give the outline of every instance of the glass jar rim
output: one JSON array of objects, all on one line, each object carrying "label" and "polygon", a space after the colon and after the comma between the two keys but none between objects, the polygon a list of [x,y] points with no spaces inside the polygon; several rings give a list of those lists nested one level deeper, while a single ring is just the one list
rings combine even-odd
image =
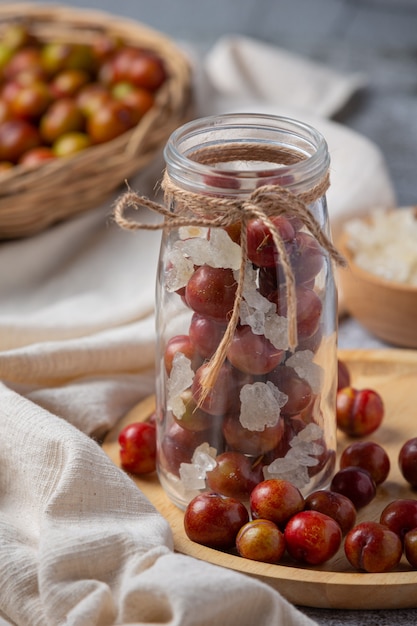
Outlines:
[{"label": "glass jar rim", "polygon": [[[197,191],[210,189],[214,193],[220,189],[223,195],[231,194],[236,195],[244,194],[259,185],[259,176],[264,184],[270,184],[270,179],[279,180],[279,184],[297,191],[315,186],[328,171],[330,160],[327,143],[323,135],[315,128],[307,123],[285,116],[250,113],[228,113],[198,118],[186,123],[173,131],[165,147],[164,154],[168,174],[173,181],[182,187]],[[270,163],[267,170],[248,166],[237,170],[227,166],[227,161],[223,161],[220,168],[218,163],[202,163],[191,156],[202,146],[211,146],[214,150],[216,146],[229,144],[233,142],[241,145],[245,143],[254,145],[282,147],[299,155],[299,160],[288,164]],[[237,178],[241,184],[236,185]]]}]

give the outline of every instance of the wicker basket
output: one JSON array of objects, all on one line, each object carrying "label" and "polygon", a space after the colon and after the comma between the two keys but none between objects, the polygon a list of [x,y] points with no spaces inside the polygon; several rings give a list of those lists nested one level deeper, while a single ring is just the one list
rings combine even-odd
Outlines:
[{"label": "wicker basket", "polygon": [[32,235],[55,223],[97,206],[108,198],[122,182],[135,174],[151,161],[162,148],[171,132],[190,117],[191,99],[191,71],[186,58],[170,39],[158,32],[135,21],[121,18],[99,11],[71,9],[65,6],[20,4],[0,5],[0,33],[10,21],[21,18],[30,21],[31,29],[42,41],[90,42],[93,34],[102,32],[120,36],[128,43],[142,46],[155,51],[164,60],[169,77],[158,92],[155,105],[141,120],[136,127],[113,140],[84,150],[73,156],[51,160],[33,169],[19,165],[3,173],[0,179],[0,239],[9,239]]}]

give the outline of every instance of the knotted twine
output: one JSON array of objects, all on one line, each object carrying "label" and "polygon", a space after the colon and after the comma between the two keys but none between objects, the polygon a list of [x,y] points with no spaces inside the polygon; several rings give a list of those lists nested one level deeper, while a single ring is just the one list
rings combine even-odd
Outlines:
[{"label": "knotted twine", "polygon": [[[289,349],[294,352],[297,346],[297,310],[295,278],[284,242],[278,229],[271,218],[282,215],[298,218],[337,265],[346,265],[345,260],[325,234],[309,209],[309,205],[324,196],[330,184],[328,171],[316,185],[306,191],[296,194],[280,184],[270,184],[257,187],[246,199],[198,193],[178,187],[165,169],[161,185],[164,192],[165,204],[160,204],[129,190],[118,199],[114,208],[114,219],[121,228],[128,230],[144,230],[173,229],[184,227],[227,227],[237,223],[241,223],[241,262],[233,309],[223,337],[209,363],[201,382],[200,405],[215,383],[219,371],[226,358],[228,349],[239,321],[240,307],[243,297],[245,270],[248,259],[247,244],[247,227],[250,220],[259,218],[269,230],[278,252],[284,275],[287,303],[288,343]],[[193,160],[206,164],[239,160],[250,148],[250,160],[290,164],[296,163],[306,157],[293,151],[273,146],[255,146],[251,144],[233,144],[220,147],[200,149],[192,154]],[[145,223],[125,218],[127,208],[146,208],[163,216],[165,221],[157,223]],[[219,169],[218,176],[223,175]]]}]

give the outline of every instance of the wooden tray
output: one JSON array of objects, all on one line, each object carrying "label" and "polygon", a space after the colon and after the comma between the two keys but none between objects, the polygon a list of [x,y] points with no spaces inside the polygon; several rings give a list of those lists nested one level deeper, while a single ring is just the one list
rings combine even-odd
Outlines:
[{"label": "wooden tray", "polygon": [[[134,476],[134,481],[159,511],[170,522],[174,537],[175,549],[179,552],[256,577],[274,587],[293,604],[321,608],[360,609],[392,609],[417,607],[417,571],[412,571],[404,557],[397,571],[383,574],[371,574],[355,572],[346,560],[342,547],[334,558],[319,568],[295,567],[290,562],[274,565],[252,561],[193,543],[186,536],[183,527],[183,512],[170,502],[160,486],[156,475],[140,478]],[[358,514],[358,521],[369,519],[378,520],[381,511],[388,502],[398,498],[416,498],[417,494],[409,489],[400,473],[397,460],[399,449],[406,440],[417,435],[417,351],[395,350],[340,350],[340,356],[347,364],[351,372],[353,385],[358,388],[372,388],[378,391],[385,401],[386,413],[383,424],[369,439],[379,442],[389,453],[391,461],[391,470],[387,481],[378,488],[377,498]],[[145,419],[154,409],[154,398],[150,397],[129,412],[106,437],[103,448],[116,465],[120,465],[117,438],[119,431],[129,423]],[[342,434],[339,438],[339,453],[351,440]]]}]

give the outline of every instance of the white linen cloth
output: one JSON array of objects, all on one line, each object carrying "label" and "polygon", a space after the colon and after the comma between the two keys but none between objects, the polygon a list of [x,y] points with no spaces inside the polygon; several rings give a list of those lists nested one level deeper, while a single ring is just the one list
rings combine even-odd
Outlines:
[{"label": "white linen cloth", "polygon": [[0,599],[1,614],[11,623],[28,626],[66,625],[93,626],[109,626],[115,624],[166,624],[180,626],[223,624],[241,626],[257,624],[313,624],[267,586],[228,570],[210,565],[172,552],[172,538],[167,522],[159,515],[127,476],[115,467],[94,441],[63,420],[4,387],[1,391],[0,413],[2,434],[1,458],[0,565],[2,576]]},{"label": "white linen cloth", "polygon": [[[160,233],[122,231],[110,220],[112,199],[105,205],[29,239],[0,243],[0,570],[0,620],[17,626],[104,626],[152,623],[187,626],[221,624],[245,626],[306,625],[314,623],[268,586],[238,574],[172,552],[171,529],[124,473],[114,467],[94,439],[102,437],[134,404],[154,390],[154,288]],[[205,66],[195,61],[201,115],[233,110],[284,113],[315,123],[328,139],[332,160],[332,185],[329,195],[330,216],[335,226],[347,216],[376,205],[393,206],[394,192],[380,151],[367,140],[320,116],[333,113],[358,86],[357,77],[341,77],[261,43],[235,37],[222,40],[208,55]],[[304,85],[295,102],[280,101],[285,92],[261,77],[265,61],[279,69],[281,85],[294,79],[294,62]],[[161,158],[130,184],[141,192],[150,194],[164,167]],[[259,80],[259,89],[252,90],[254,80]]]},{"label": "white linen cloth", "polygon": [[330,170],[331,186],[327,193],[330,219],[334,240],[339,236],[342,223],[347,218],[365,213],[371,207],[392,208],[396,206],[395,190],[386,167],[384,156],[376,145],[365,137],[331,120],[329,116],[334,115],[360,87],[365,86],[366,76],[357,74],[339,75],[329,68],[270,45],[245,37],[232,35],[221,38],[207,55],[199,90],[199,108],[205,113],[255,112],[287,116],[309,123],[323,134],[328,144],[331,161]]}]

